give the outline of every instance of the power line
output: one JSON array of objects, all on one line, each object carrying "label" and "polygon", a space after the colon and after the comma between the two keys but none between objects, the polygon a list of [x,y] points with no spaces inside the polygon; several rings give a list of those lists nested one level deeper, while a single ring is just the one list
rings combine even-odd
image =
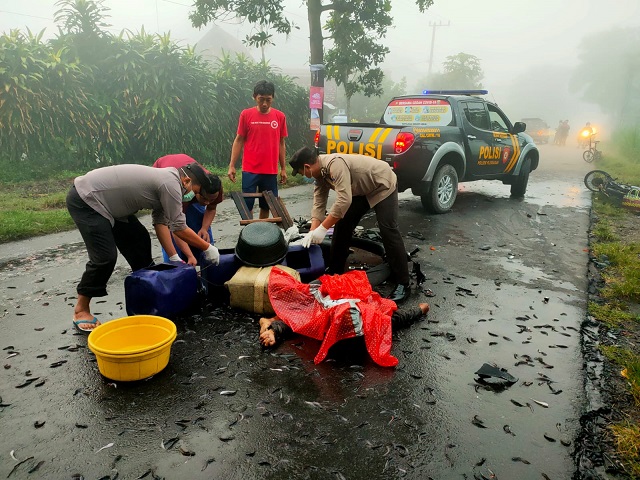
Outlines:
[{"label": "power line", "polygon": [[293,16],[298,17],[302,19],[306,19],[308,18],[304,16],[297,13],[292,12],[289,10],[283,9],[284,14],[285,13],[287,13],[288,16]]},{"label": "power line", "polygon": [[170,0],[160,0],[166,2],[166,3],[170,3],[186,7],[190,8],[193,6],[191,5],[185,4]]},{"label": "power line", "polygon": [[52,19],[51,18],[38,16],[26,14],[15,12],[3,10],[0,10],[1,13],[6,13],[15,15],[28,17],[42,19],[50,21],[52,21]]}]

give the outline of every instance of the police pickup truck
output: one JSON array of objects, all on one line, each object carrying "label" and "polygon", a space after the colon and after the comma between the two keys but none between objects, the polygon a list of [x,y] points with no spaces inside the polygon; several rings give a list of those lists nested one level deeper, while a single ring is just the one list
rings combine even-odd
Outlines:
[{"label": "police pickup truck", "polygon": [[512,124],[504,113],[494,104],[478,96],[487,94],[486,90],[467,90],[463,91],[426,91],[421,95],[395,97],[390,101],[378,123],[335,123],[322,125],[316,134],[315,143],[320,154],[353,153],[368,155],[387,162],[396,172],[400,192],[410,188],[414,195],[420,196],[423,207],[431,213],[444,213],[451,209],[457,196],[458,183],[477,180],[499,180],[511,187],[511,196],[524,197],[528,183],[529,173],[537,168],[539,163],[539,151],[531,137],[525,133],[526,124],[519,122]]}]

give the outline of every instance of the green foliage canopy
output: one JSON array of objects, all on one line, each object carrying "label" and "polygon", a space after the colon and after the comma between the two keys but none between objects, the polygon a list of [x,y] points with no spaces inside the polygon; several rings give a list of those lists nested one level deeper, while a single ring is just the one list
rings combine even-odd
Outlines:
[{"label": "green foliage canopy", "polygon": [[343,8],[333,10],[326,24],[326,28],[330,33],[335,46],[325,54],[325,68],[327,76],[336,80],[337,84],[344,87],[347,104],[347,114],[350,115],[350,101],[354,94],[361,92],[366,96],[381,95],[383,71],[377,66],[382,63],[389,49],[378,42],[386,33],[387,29],[392,23],[390,0],[356,0],[346,3]]},{"label": "green foliage canopy", "polygon": [[[347,100],[359,91],[368,96],[381,94],[382,71],[377,67],[384,59],[389,50],[379,42],[386,34],[387,29],[392,23],[391,0],[334,0],[328,3],[318,0],[306,0],[310,37],[310,50],[309,63],[313,65],[326,63],[326,77],[335,79],[338,84],[345,86]],[[259,30],[246,38],[245,43],[254,46],[260,46],[272,42],[270,31],[288,35],[296,26],[285,18],[283,0],[195,0],[190,18],[194,26],[201,27],[211,22],[222,21],[238,18],[259,26]],[[433,0],[415,0],[417,7],[422,12],[432,5]],[[324,42],[326,38],[334,45],[325,52]],[[322,25],[321,16],[329,11],[328,20]]]},{"label": "green foliage canopy", "polygon": [[250,46],[261,47],[269,44],[273,44],[271,30],[287,35],[291,33],[295,25],[282,14],[284,7],[283,0],[254,1],[250,0],[199,0],[194,2],[194,9],[189,16],[194,27],[201,27],[210,23],[238,20],[245,20],[260,27],[260,29],[245,37],[245,43]]},{"label": "green foliage canopy", "polygon": [[[167,36],[150,35],[142,30],[138,33],[124,32],[116,36],[99,30],[105,24],[100,15],[106,10],[90,0],[63,0],[57,16],[65,26],[54,40],[44,43],[41,36],[15,31],[0,36],[0,161],[26,163],[37,169],[47,164],[51,171],[59,168],[84,169],[117,163],[151,163],[160,156],[170,153],[184,152],[205,163],[220,166],[227,165],[240,111],[254,103],[251,95],[255,82],[265,78],[274,82],[277,90],[276,108],[283,110],[288,118],[291,148],[302,146],[308,136],[308,95],[292,79],[275,71],[266,63],[256,63],[244,57],[225,57],[213,65],[207,62],[190,47],[180,47]],[[88,36],[95,42],[83,42]]]},{"label": "green foliage canopy", "polygon": [[484,74],[479,57],[462,52],[455,55],[448,56],[443,63],[443,71],[432,75],[419,81],[416,87],[416,93],[426,88],[431,89],[482,89],[482,81]]}]

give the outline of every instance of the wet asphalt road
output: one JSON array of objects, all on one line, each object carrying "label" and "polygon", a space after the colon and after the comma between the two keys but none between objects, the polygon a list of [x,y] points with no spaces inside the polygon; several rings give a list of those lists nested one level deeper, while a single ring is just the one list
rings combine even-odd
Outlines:
[{"label": "wet asphalt road", "polygon": [[[264,352],[257,343],[257,316],[212,305],[177,321],[178,335],[168,368],[153,378],[132,384],[114,383],[101,377],[83,336],[76,334],[70,325],[76,285],[86,260],[79,233],[72,232],[0,246],[0,324],[2,328],[0,382],[0,477],[27,478],[200,478],[258,479],[267,478],[353,479],[366,478],[487,478],[514,479],[569,479],[575,470],[571,454],[585,402],[579,328],[585,316],[588,214],[590,198],[581,180],[589,168],[576,149],[542,146],[542,166],[530,176],[529,190],[524,200],[509,199],[509,187],[493,181],[463,184],[452,213],[436,216],[425,215],[418,198],[402,193],[400,223],[408,251],[420,247],[414,258],[427,278],[408,302],[428,301],[433,309],[423,321],[395,334],[393,351],[401,363],[393,370],[373,365],[359,343],[336,351],[328,362],[312,364],[319,343],[297,336],[272,352]],[[109,296],[94,302],[93,311],[104,321],[125,315],[123,281],[129,270],[120,261],[109,285]],[[213,229],[219,247],[234,247],[239,229],[237,212],[231,200],[224,201]],[[500,391],[476,383],[474,372],[486,362],[505,368],[520,381]],[[301,186],[282,192],[287,207],[293,217],[309,217],[311,186]],[[370,217],[362,225],[375,226]]]}]

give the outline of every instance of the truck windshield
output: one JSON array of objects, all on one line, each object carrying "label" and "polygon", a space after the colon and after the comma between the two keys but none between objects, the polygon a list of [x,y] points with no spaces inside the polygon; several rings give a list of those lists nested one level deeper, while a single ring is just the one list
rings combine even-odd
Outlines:
[{"label": "truck windshield", "polygon": [[447,100],[426,97],[422,98],[411,98],[395,99],[390,102],[385,111],[382,119],[384,124],[398,126],[408,126],[439,127],[453,125],[454,122],[450,104]]}]

